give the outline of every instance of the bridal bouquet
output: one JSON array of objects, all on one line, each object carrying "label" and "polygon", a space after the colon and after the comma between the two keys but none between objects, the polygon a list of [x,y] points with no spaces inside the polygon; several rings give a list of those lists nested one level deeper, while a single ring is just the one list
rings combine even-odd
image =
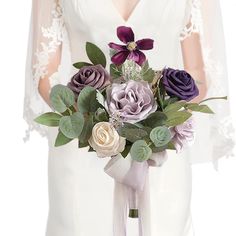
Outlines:
[{"label": "bridal bouquet", "polygon": [[[209,98],[199,103],[194,103],[190,101],[199,95],[199,91],[193,78],[186,71],[167,67],[160,70],[156,70],[149,67],[148,61],[143,51],[152,49],[154,44],[152,39],[143,39],[135,41],[134,33],[130,27],[120,26],[117,30],[117,36],[123,44],[109,43],[111,50],[111,58],[110,71],[106,71],[106,58],[103,52],[95,45],[89,42],[86,43],[86,51],[90,62],[78,62],[73,65],[79,70],[70,80],[67,85],[57,84],[51,90],[50,97],[52,108],[56,111],[43,114],[34,120],[42,125],[58,127],[58,135],[55,141],[55,147],[64,145],[77,138],[79,148],[89,146],[89,151],[95,152],[99,158],[112,157],[107,170],[116,162],[126,158],[130,158],[131,171],[139,179],[143,177],[141,173],[146,166],[161,166],[166,159],[166,149],[181,151],[194,140],[194,125],[192,117],[193,112],[199,112],[213,114],[213,112],[204,102],[211,99],[220,99],[218,98]],[[134,189],[142,189],[143,184],[136,183],[134,178],[129,178],[127,185]],[[130,213],[130,217],[138,217],[138,212],[134,202]],[[135,199],[135,191],[132,198]]]}]

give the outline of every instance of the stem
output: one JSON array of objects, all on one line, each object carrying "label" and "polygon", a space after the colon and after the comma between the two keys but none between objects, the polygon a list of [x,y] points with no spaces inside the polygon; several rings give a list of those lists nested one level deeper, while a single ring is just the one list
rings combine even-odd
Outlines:
[{"label": "stem", "polygon": [[222,99],[227,100],[227,96],[223,96],[225,97],[216,97],[208,98],[204,100],[203,100],[200,102],[198,103],[200,104],[207,101],[212,100]]}]

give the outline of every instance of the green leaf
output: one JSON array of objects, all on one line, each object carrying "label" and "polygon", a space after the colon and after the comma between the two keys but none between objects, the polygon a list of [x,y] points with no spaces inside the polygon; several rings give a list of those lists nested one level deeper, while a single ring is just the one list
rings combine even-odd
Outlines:
[{"label": "green leaf", "polygon": [[153,80],[155,76],[155,71],[152,69],[150,68],[142,74],[142,76],[143,80],[149,82],[147,83],[151,83]]},{"label": "green leaf", "polygon": [[143,124],[146,126],[153,128],[155,127],[164,125],[167,119],[167,117],[165,113],[158,111],[157,112],[151,113],[146,119],[142,121],[142,125]]},{"label": "green leaf", "polygon": [[178,111],[185,106],[186,102],[187,101],[178,101],[180,102],[176,102],[169,105],[164,109],[164,111],[167,115],[169,113]]},{"label": "green leaf", "polygon": [[168,149],[171,150],[176,150],[176,149],[173,143],[170,141],[168,144],[160,147],[157,147],[153,144],[152,146],[151,144],[151,148],[154,154],[155,153],[162,152]]},{"label": "green leaf", "polygon": [[76,112],[70,116],[65,116],[60,119],[59,126],[61,131],[66,137],[71,138],[78,138],[82,131],[84,124],[84,116],[80,112]]},{"label": "green leaf", "polygon": [[163,103],[164,108],[165,108],[169,105],[178,101],[179,101],[179,98],[175,97],[171,97],[169,98],[164,100]]},{"label": "green leaf", "polygon": [[196,103],[188,103],[187,105],[186,103],[186,108],[187,108],[193,111],[198,112],[210,114],[214,114],[214,112],[206,105],[200,105]]},{"label": "green leaf", "polygon": [[104,121],[108,122],[109,120],[109,116],[105,110],[101,108],[97,108],[99,109],[95,112],[94,116],[95,120],[101,122],[99,121]]},{"label": "green leaf", "polygon": [[125,159],[129,153],[132,146],[133,145],[127,145],[127,143],[123,152],[121,154]]},{"label": "green leaf", "polygon": [[59,130],[59,132],[56,139],[55,143],[55,147],[58,147],[66,144],[73,140],[74,139],[71,139],[67,137]]},{"label": "green leaf", "polygon": [[85,86],[81,91],[78,97],[77,104],[77,109],[83,113],[90,112],[94,112],[98,109],[99,105],[98,100],[97,102],[96,96],[97,92],[95,88],[89,86]]},{"label": "green leaf", "polygon": [[59,122],[62,116],[60,114],[52,112],[49,112],[45,113],[41,115],[34,119],[34,121],[40,124],[45,125],[51,127],[55,127],[59,126]]},{"label": "green leaf", "polygon": [[83,62],[76,62],[78,63],[74,63],[73,66],[78,69],[80,69],[85,66],[91,66],[92,64],[91,63]]},{"label": "green leaf", "polygon": [[178,111],[176,112],[172,112],[167,114],[168,120],[167,118],[166,125],[169,126],[176,126],[182,124],[192,116],[193,115],[189,112],[185,111]]},{"label": "green leaf", "polygon": [[98,90],[97,89],[96,98],[100,105],[101,104],[104,108],[105,106],[105,99],[102,93]]},{"label": "green leaf", "polygon": [[98,48],[95,44],[88,42],[86,44],[86,49],[87,55],[91,62],[95,65],[100,64],[105,68],[106,66],[106,58],[104,54],[100,48]]},{"label": "green leaf", "polygon": [[110,64],[110,75],[114,78],[118,78],[122,75],[122,71],[121,67],[119,67],[114,64]]},{"label": "green leaf", "polygon": [[157,127],[152,130],[150,134],[150,138],[152,142],[153,142],[156,147],[161,147],[167,145],[170,141],[172,137],[171,134],[170,130],[165,126],[160,126],[162,127]]},{"label": "green leaf", "polygon": [[126,128],[125,126],[118,129],[118,131],[119,135],[126,138],[129,141],[133,143],[138,140],[142,139],[149,134],[144,130],[139,128]]},{"label": "green leaf", "polygon": [[148,160],[151,156],[152,154],[152,150],[147,144],[144,140],[137,140],[132,146],[130,150],[130,154],[132,159],[136,161],[141,162]]},{"label": "green leaf", "polygon": [[66,111],[68,107],[72,106],[75,102],[75,97],[73,91],[71,90],[66,86],[59,84],[53,87],[50,94],[50,98],[53,108],[57,111],[61,113],[65,112]]},{"label": "green leaf", "polygon": [[83,143],[88,141],[88,140],[91,136],[92,135],[93,123],[93,116],[94,115],[90,114],[86,117],[84,124],[83,129],[79,137],[79,140],[83,142]]}]

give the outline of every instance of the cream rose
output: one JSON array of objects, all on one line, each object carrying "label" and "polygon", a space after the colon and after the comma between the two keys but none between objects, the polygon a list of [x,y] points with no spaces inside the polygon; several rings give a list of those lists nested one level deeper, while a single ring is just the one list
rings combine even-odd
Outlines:
[{"label": "cream rose", "polygon": [[88,141],[91,146],[96,152],[98,156],[102,158],[111,156],[116,155],[124,150],[126,142],[124,137],[119,136],[119,135],[115,128],[108,122],[99,122],[93,127],[92,134],[89,140]]}]

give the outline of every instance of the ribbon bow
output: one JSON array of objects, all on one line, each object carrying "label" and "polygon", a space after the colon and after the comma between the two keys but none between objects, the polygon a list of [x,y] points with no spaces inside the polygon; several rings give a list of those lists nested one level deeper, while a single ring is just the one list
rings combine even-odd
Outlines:
[{"label": "ribbon bow", "polygon": [[[148,175],[149,171],[149,166],[153,166],[157,167],[162,165],[166,161],[167,157],[166,151],[162,152],[156,153],[147,161],[141,162],[134,161],[129,154],[125,159],[121,154],[119,154],[111,158],[111,159],[104,168],[104,171],[115,180],[114,203],[114,227],[113,225],[114,232],[113,236],[126,236],[126,227],[128,215],[132,218],[138,218],[139,226],[139,236],[150,236],[150,209],[149,186],[149,180]],[[129,214],[127,213],[129,208]]]}]

